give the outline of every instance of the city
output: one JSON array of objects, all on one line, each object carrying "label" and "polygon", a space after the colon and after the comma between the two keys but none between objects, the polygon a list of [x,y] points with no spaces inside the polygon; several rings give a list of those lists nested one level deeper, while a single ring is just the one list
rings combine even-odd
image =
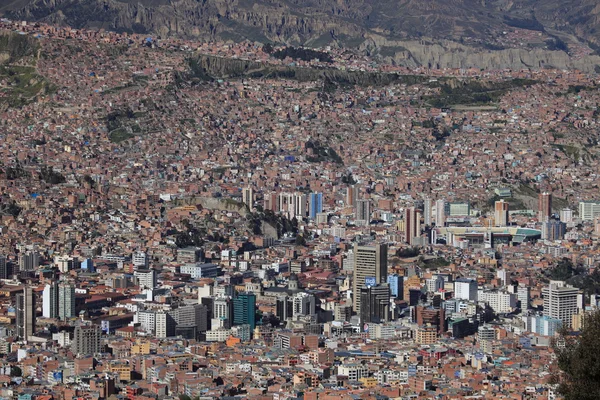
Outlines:
[{"label": "city", "polygon": [[[598,196],[598,134],[600,94],[598,74],[552,69],[505,70],[409,68],[383,63],[341,49],[323,49],[332,60],[277,57],[277,51],[255,43],[201,42],[104,31],[82,30],[2,19],[0,27],[11,43],[24,43],[21,53],[3,49],[7,60],[0,72],[0,337],[1,399],[347,399],[560,399],[553,377],[558,367],[552,343],[561,330],[582,331],[586,315],[600,304],[600,200]],[[256,62],[275,72],[264,76],[234,75],[238,61]],[[226,76],[205,76],[219,68],[230,73]],[[367,83],[360,85],[343,81],[357,78]]]}]

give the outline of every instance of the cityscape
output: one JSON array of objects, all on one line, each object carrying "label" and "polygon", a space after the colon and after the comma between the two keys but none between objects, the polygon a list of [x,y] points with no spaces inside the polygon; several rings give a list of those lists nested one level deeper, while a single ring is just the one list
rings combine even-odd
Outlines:
[{"label": "cityscape", "polygon": [[[304,400],[407,399],[559,399],[557,350],[566,331],[577,338],[600,305],[599,84],[598,72],[548,68],[507,69],[405,67],[344,48],[326,47],[314,49],[243,41],[204,41],[1,19],[0,24],[0,360],[0,399],[35,400],[90,399],[215,399]],[[516,28],[505,36],[524,40],[528,29]]]}]

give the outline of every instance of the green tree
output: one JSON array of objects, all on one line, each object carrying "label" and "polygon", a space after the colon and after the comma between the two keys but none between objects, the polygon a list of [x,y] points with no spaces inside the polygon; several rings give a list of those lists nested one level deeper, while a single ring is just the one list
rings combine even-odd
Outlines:
[{"label": "green tree", "polygon": [[561,371],[556,371],[552,378],[552,383],[558,383],[558,392],[567,400],[593,400],[600,399],[600,311],[596,310],[584,316],[583,327],[579,335],[573,335],[566,329],[561,330],[558,338],[554,340],[553,347],[556,353],[558,367]]},{"label": "green tree", "polygon": [[16,366],[11,366],[10,376],[13,377],[21,377],[22,375],[22,371],[20,367]]}]

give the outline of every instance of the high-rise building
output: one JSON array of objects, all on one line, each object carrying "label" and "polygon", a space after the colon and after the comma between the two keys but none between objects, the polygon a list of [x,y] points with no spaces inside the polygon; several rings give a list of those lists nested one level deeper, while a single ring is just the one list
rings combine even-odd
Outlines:
[{"label": "high-rise building", "polygon": [[300,292],[302,293],[296,293],[290,300],[292,303],[292,313],[293,317],[311,315],[315,315],[316,311],[316,301],[314,295],[306,293]]},{"label": "high-rise building", "polygon": [[137,280],[139,286],[142,288],[152,289],[156,287],[157,283],[156,270],[152,269],[147,270],[138,270],[134,272],[134,275]]},{"label": "high-rise building", "polygon": [[137,251],[132,254],[132,263],[136,269],[139,268],[144,269],[148,268],[149,264],[149,258],[147,254],[145,252],[141,251]]},{"label": "high-rise building", "polygon": [[248,208],[252,209],[254,201],[254,191],[252,187],[247,187],[242,190],[242,201],[244,204],[248,206]]},{"label": "high-rise building", "polygon": [[79,325],[75,327],[74,336],[71,346],[73,353],[80,355],[93,355],[99,353],[100,351],[101,328],[97,325],[90,324],[88,325]]},{"label": "high-rise building", "polygon": [[61,282],[58,286],[58,309],[57,314],[58,318],[62,320],[67,320],[76,317],[75,302],[76,304],[75,293],[75,287],[72,283],[66,282]]},{"label": "high-rise building", "polygon": [[503,200],[495,201],[495,212],[494,216],[495,226],[500,227],[504,227],[508,225],[509,217],[509,204]]},{"label": "high-rise building", "polygon": [[446,205],[445,201],[446,200],[440,199],[436,201],[435,206],[435,225],[438,227],[442,227],[445,225],[446,209]]},{"label": "high-rise building", "polygon": [[382,283],[373,286],[365,285],[360,290],[360,320],[362,324],[367,323],[378,323],[390,321],[390,289],[388,283]]},{"label": "high-rise building", "polygon": [[426,226],[431,226],[432,224],[432,201],[429,197],[424,200],[424,210],[423,214],[424,218],[424,222]]},{"label": "high-rise building", "polygon": [[389,284],[390,288],[390,292],[392,297],[396,297],[402,299],[404,295],[404,277],[396,274],[391,274],[393,275],[388,275],[387,280],[388,285]]},{"label": "high-rise building", "polygon": [[2,255],[0,255],[0,279],[8,279],[10,275],[9,266],[6,256]]},{"label": "high-rise building", "polygon": [[35,300],[33,291],[31,287],[27,286],[23,289],[23,293],[18,293],[16,296],[16,316],[17,336],[26,340],[28,340],[33,334],[35,330]]},{"label": "high-rise building", "polygon": [[58,282],[53,282],[45,285],[42,296],[42,314],[44,318],[58,318],[58,306],[59,302],[58,295]]},{"label": "high-rise building", "polygon": [[158,338],[164,338],[171,337],[175,335],[176,323],[171,311],[160,310],[155,312],[155,336]]},{"label": "high-rise building", "polygon": [[366,284],[373,286],[379,283],[387,283],[387,244],[376,244],[372,246],[366,246],[355,244],[353,249],[354,257],[353,286],[353,307],[355,312],[360,315],[360,304],[361,300],[360,293],[360,288]]},{"label": "high-rise building", "polygon": [[243,325],[245,324],[250,325],[251,330],[254,330],[256,326],[256,295],[253,293],[239,293],[233,300],[233,325]]},{"label": "high-rise building", "polygon": [[572,210],[569,208],[562,208],[559,213],[560,221],[565,223],[569,223],[573,221],[573,210]]},{"label": "high-rise building", "polygon": [[571,286],[562,281],[550,281],[549,286],[542,289],[542,294],[544,301],[543,315],[561,320],[564,326],[571,327],[573,315],[577,314],[579,310],[583,308],[583,296],[579,289]]},{"label": "high-rise building", "polygon": [[593,220],[600,215],[600,201],[580,201],[579,204],[579,218],[583,221],[589,221]]},{"label": "high-rise building", "polygon": [[552,214],[552,194],[547,192],[543,192],[538,195],[538,221],[543,222],[549,220]]},{"label": "high-rise building", "polygon": [[40,254],[35,251],[29,251],[19,255],[18,263],[19,265],[19,271],[31,271],[37,269],[39,265],[40,261]]},{"label": "high-rise building", "polygon": [[364,221],[368,224],[371,219],[371,205],[369,199],[361,199],[356,201],[356,206],[355,219],[359,221]]},{"label": "high-rise building", "polygon": [[358,195],[359,189],[357,185],[352,185],[347,187],[346,192],[346,206],[349,206],[354,207],[358,198]]},{"label": "high-rise building", "polygon": [[474,279],[462,278],[458,278],[454,283],[454,298],[461,299],[473,301],[477,301],[478,291],[478,287],[477,283]]},{"label": "high-rise building", "polygon": [[309,217],[312,219],[316,219],[317,214],[323,212],[323,193],[311,193],[309,199]]},{"label": "high-rise building", "polygon": [[404,217],[404,230],[405,240],[409,245],[413,244],[415,238],[420,237],[421,233],[420,211],[414,207],[410,207],[405,210]]},{"label": "high-rise building", "polygon": [[542,233],[541,238],[547,240],[562,240],[566,232],[566,225],[564,222],[555,220],[547,220],[542,223]]},{"label": "high-rise building", "polygon": [[218,327],[223,327],[228,329],[231,327],[233,316],[233,304],[230,298],[224,297],[220,297],[213,300],[213,317],[211,323],[212,330]]}]

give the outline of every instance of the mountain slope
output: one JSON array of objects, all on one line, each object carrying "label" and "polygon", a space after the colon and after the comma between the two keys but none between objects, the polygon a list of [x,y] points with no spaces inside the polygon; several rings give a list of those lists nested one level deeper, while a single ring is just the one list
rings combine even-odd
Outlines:
[{"label": "mountain slope", "polygon": [[[600,5],[594,0],[459,0],[264,0],[260,1],[240,0],[12,0],[0,7],[0,12],[11,18],[70,25],[76,28],[103,28],[112,30],[191,38],[245,40],[309,45],[317,47],[327,45],[354,47],[362,45],[365,50],[379,52],[379,42],[397,43],[408,40],[428,38],[439,44],[440,40],[457,42],[484,51],[516,47],[504,39],[507,30],[522,28],[540,32],[538,37],[532,38],[531,49],[547,49],[547,43],[555,35],[543,32],[548,29],[572,35],[593,46],[600,46]],[[391,45],[388,56],[397,56],[401,45]]]}]

